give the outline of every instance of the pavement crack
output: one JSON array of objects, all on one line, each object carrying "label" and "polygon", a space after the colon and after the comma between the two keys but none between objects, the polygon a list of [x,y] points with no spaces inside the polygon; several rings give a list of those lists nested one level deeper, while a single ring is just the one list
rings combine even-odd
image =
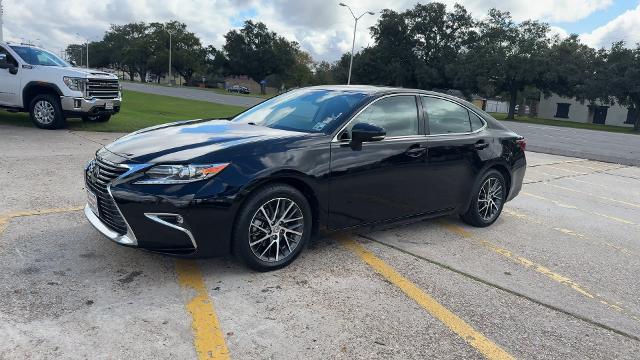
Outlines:
[{"label": "pavement crack", "polygon": [[444,269],[451,271],[472,280],[526,300],[549,309],[566,315],[600,328],[617,334],[636,341],[640,342],[640,336],[623,331],[573,312],[534,298],[530,296],[502,286],[477,276],[443,263],[411,252],[401,248],[381,241],[366,235],[360,234],[356,234],[357,236],[395,250]]}]

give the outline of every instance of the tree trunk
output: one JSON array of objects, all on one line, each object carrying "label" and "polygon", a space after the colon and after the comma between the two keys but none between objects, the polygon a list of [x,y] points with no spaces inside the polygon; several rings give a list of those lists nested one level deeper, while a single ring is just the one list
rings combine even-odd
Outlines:
[{"label": "tree trunk", "polygon": [[637,106],[639,105],[636,105],[635,110],[634,132],[640,132],[640,107]]},{"label": "tree trunk", "polygon": [[509,91],[511,92],[510,93],[509,111],[508,114],[507,119],[513,120],[514,119],[515,109],[517,99],[517,95],[518,93],[517,89],[513,89]]}]

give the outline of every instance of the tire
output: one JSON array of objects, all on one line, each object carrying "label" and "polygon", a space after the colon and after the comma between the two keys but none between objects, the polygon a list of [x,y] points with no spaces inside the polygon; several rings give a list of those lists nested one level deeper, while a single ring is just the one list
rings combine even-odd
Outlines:
[{"label": "tire", "polygon": [[[461,215],[462,220],[468,224],[477,227],[486,227],[494,223],[500,215],[505,202],[506,190],[506,183],[503,175],[497,170],[491,169],[483,174],[480,180],[474,188],[473,197],[467,211]],[[491,198],[491,203],[486,199]]]},{"label": "tire", "polygon": [[82,120],[86,122],[108,122],[112,116],[109,114],[106,115],[86,115],[82,116]]},{"label": "tire", "polygon": [[[312,229],[312,213],[309,203],[303,194],[293,187],[283,184],[273,184],[262,188],[256,191],[249,196],[238,213],[235,223],[233,234],[233,250],[236,256],[249,267],[261,272],[279,269],[286,266],[295,260],[309,241]],[[277,219],[271,226],[267,220]],[[277,222],[281,219],[285,220],[281,224]]]},{"label": "tire", "polygon": [[43,129],[56,129],[66,127],[66,121],[62,111],[59,97],[51,94],[42,94],[34,97],[30,103],[29,108],[30,118],[34,125]]}]

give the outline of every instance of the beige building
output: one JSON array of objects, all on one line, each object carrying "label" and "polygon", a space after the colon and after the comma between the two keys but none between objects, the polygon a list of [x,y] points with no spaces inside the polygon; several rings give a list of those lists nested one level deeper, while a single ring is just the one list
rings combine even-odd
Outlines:
[{"label": "beige building", "polygon": [[592,106],[587,102],[581,103],[574,98],[565,98],[554,94],[549,99],[541,95],[537,111],[537,116],[541,118],[579,122],[611,125],[628,127],[633,125],[632,119],[627,108],[617,105],[605,105],[599,102]]}]

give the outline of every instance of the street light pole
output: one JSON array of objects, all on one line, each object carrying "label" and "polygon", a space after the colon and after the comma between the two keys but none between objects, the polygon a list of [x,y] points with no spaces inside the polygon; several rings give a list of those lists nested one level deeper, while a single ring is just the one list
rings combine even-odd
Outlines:
[{"label": "street light pole", "polygon": [[340,3],[339,6],[347,7],[349,10],[354,19],[354,30],[352,42],[352,48],[351,52],[349,70],[348,77],[348,81],[347,85],[350,85],[352,70],[353,60],[354,56],[355,42],[358,21],[365,15],[367,14],[371,15],[375,15],[375,13],[370,11],[365,12],[361,14],[362,15],[356,17],[356,16],[350,7],[344,3]]},{"label": "street light pole", "polygon": [[172,77],[172,34],[169,32],[168,31],[169,35],[169,85],[172,85],[171,81]]}]

